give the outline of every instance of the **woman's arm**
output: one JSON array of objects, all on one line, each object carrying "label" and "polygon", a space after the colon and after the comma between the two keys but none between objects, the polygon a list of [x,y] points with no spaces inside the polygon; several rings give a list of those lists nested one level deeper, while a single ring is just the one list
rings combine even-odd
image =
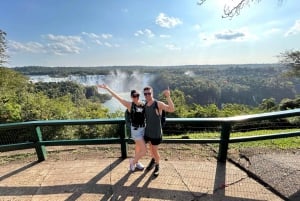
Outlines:
[{"label": "woman's arm", "polygon": [[106,85],[107,84],[100,84],[102,85],[97,85],[98,88],[106,89],[111,95],[115,98],[130,111],[131,109],[131,102],[130,102],[126,100],[120,96]]}]

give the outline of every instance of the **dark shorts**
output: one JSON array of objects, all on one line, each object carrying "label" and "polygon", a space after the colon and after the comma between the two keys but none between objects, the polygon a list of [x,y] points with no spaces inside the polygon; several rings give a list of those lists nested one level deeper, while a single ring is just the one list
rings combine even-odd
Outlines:
[{"label": "dark shorts", "polygon": [[151,142],[152,145],[158,145],[162,142],[162,138],[151,138],[147,136],[144,136],[145,143]]}]

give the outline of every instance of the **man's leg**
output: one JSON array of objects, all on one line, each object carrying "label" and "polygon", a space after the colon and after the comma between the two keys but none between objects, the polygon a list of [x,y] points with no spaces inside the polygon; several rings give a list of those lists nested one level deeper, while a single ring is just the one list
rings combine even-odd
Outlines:
[{"label": "man's leg", "polygon": [[151,159],[151,160],[146,169],[149,171],[150,170],[154,167],[155,163],[155,160],[152,148],[153,144],[152,146],[151,142],[149,142],[149,148]]},{"label": "man's leg", "polygon": [[151,147],[150,145],[151,149],[152,155],[155,160],[155,163],[158,164],[159,164],[160,158],[160,156],[158,152],[158,145],[152,145],[151,143]]},{"label": "man's leg", "polygon": [[155,161],[155,166],[154,173],[153,171],[154,176],[158,176],[159,174],[159,168],[160,156],[158,150],[158,145],[152,145],[152,150]]}]

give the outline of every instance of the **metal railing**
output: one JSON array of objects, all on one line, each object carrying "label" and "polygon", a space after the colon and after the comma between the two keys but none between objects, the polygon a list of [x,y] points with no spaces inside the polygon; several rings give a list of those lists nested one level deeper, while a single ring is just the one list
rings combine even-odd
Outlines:
[{"label": "metal railing", "polygon": [[[46,160],[46,146],[73,145],[117,144],[120,144],[122,158],[127,158],[127,151],[128,143],[133,141],[127,137],[125,121],[122,117],[117,119],[96,119],[74,120],[56,120],[34,121],[15,123],[0,124],[0,141],[4,137],[10,138],[2,135],[9,135],[3,131],[19,128],[32,128],[35,136],[32,140],[26,139],[22,142],[14,143],[10,143],[0,142],[0,152],[23,149],[35,148],[38,159],[38,161]],[[283,118],[300,116],[300,109],[295,109],[291,110],[282,111],[248,115],[220,118],[167,118],[167,124],[178,124],[182,125],[195,124],[212,124],[220,126],[220,138],[216,139],[164,139],[162,143],[189,143],[196,144],[215,143],[219,144],[218,159],[219,162],[225,162],[227,158],[228,147],[230,143],[244,142],[291,137],[300,136],[300,131],[281,133],[266,135],[230,138],[231,129],[234,124],[238,123],[256,121],[271,120]],[[54,126],[77,125],[96,125],[98,124],[117,124],[119,127],[119,137],[88,139],[58,140],[52,140],[44,141],[41,129],[42,126]]]}]

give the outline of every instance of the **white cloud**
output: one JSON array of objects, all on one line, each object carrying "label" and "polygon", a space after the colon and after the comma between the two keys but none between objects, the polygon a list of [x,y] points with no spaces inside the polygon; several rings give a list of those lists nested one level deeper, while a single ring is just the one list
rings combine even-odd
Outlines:
[{"label": "white cloud", "polygon": [[224,30],[217,32],[209,34],[205,33],[200,33],[199,35],[200,39],[204,42],[205,45],[209,45],[217,43],[229,41],[234,42],[240,42],[252,40],[256,40],[258,36],[252,35],[246,28],[242,28],[238,30]]},{"label": "white cloud", "polygon": [[[51,53],[56,55],[73,54],[79,54],[84,46],[82,45],[88,45],[88,43],[82,39],[82,35],[88,37],[94,43],[101,46],[109,47],[120,47],[120,44],[114,44],[110,42],[103,42],[99,39],[108,40],[113,37],[111,34],[102,34],[100,35],[93,33],[82,32],[80,36],[74,36],[56,35],[52,34],[42,35],[41,38],[43,39],[42,43],[34,42],[29,42],[23,43],[15,41],[9,41],[9,51],[13,53],[19,52],[40,53],[47,53],[47,54]],[[85,47],[89,48],[88,46]]]},{"label": "white cloud", "polygon": [[79,54],[80,52],[80,48],[76,46],[69,45],[65,43],[49,43],[47,46],[50,52],[51,52],[57,55],[72,54],[72,53]]},{"label": "white cloud", "polygon": [[80,43],[82,43],[82,40],[80,36],[69,36],[59,35],[47,34],[42,36],[43,38],[52,42],[56,42],[61,43],[72,45]]},{"label": "white cloud", "polygon": [[159,37],[162,38],[170,38],[172,36],[168,35],[161,34]]},{"label": "white cloud", "polygon": [[167,28],[172,28],[178,25],[182,24],[182,22],[179,18],[169,17],[163,13],[160,13],[156,18],[156,24],[162,27]]},{"label": "white cloud", "polygon": [[165,47],[170,50],[176,51],[180,51],[181,49],[182,48],[175,46],[177,45],[171,44],[166,44]]},{"label": "white cloud", "polygon": [[40,43],[34,42],[22,43],[15,41],[10,40],[8,43],[8,45],[9,51],[14,52],[27,52],[34,53],[45,52],[44,46]]},{"label": "white cloud", "polygon": [[69,54],[76,53],[74,54],[78,54],[80,53],[80,49],[79,45],[83,43],[83,41],[80,36],[70,36],[58,35],[48,34],[41,37],[48,41],[47,45],[48,51],[49,51],[57,55]]},{"label": "white cloud", "polygon": [[107,47],[113,47],[113,45],[111,43],[107,42],[106,42],[103,44]]},{"label": "white cloud", "polygon": [[285,34],[286,38],[288,36],[295,35],[299,33],[300,33],[300,19],[298,19],[298,21],[297,19],[295,23]]},{"label": "white cloud", "polygon": [[57,55],[70,54],[79,54],[81,49],[80,45],[84,44],[84,42],[81,38],[80,36],[70,36],[58,35],[48,34],[46,35],[41,35],[42,39],[44,39],[43,43],[35,42],[27,42],[23,43],[15,41],[10,41],[9,44],[9,51],[14,52],[20,52],[39,53],[52,53]]},{"label": "white cloud", "polygon": [[94,33],[92,33],[82,32],[81,34],[88,37],[92,39],[99,39],[100,37],[100,36]]},{"label": "white cloud", "polygon": [[201,26],[198,24],[197,24],[192,27],[196,30],[200,30]]},{"label": "white cloud", "polygon": [[281,30],[278,28],[274,28],[270,29],[264,32],[264,35],[268,35],[267,36],[275,34],[280,32]]},{"label": "white cloud", "polygon": [[113,45],[112,43],[108,42],[103,42],[109,40],[113,38],[113,35],[108,33],[99,34],[83,32],[81,34],[91,40],[91,42],[96,44],[102,46],[102,45],[108,47],[120,47],[120,45],[119,44],[115,44]]},{"label": "white cloud", "polygon": [[145,30],[139,30],[133,34],[136,36],[145,36],[149,38],[151,38],[155,36],[152,31],[148,29],[143,29]]},{"label": "white cloud", "polygon": [[107,39],[112,38],[112,35],[110,34],[103,34],[101,35],[103,39]]},{"label": "white cloud", "polygon": [[217,40],[238,40],[245,37],[245,33],[244,33],[240,31],[239,31],[225,30],[227,31],[218,32],[220,33],[215,33],[214,36]]},{"label": "white cloud", "polygon": [[127,8],[123,8],[122,7],[121,12],[126,13],[130,12],[129,11]]},{"label": "white cloud", "polygon": [[95,40],[96,44],[100,45],[104,45],[103,44],[100,40]]},{"label": "white cloud", "polygon": [[108,39],[113,37],[113,35],[108,33],[98,34],[100,35],[93,33],[82,32],[81,34],[88,37],[88,38],[95,39],[102,39],[100,38],[104,39]]}]

